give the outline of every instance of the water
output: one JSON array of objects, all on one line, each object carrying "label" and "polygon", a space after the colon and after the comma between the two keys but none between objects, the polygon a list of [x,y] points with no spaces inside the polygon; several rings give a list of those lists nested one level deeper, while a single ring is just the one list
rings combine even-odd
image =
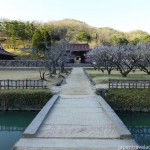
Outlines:
[{"label": "water", "polygon": [[12,146],[19,140],[22,135],[23,132],[33,119],[36,115],[39,112],[33,111],[28,112],[26,111],[11,111],[7,112],[0,112],[0,150],[11,150]]},{"label": "water", "polygon": [[140,146],[150,146],[150,113],[139,113],[123,112],[117,112],[117,113],[127,127],[130,131],[132,134],[132,136]]},{"label": "water", "polygon": [[[0,150],[11,150],[12,146],[17,142],[22,135],[22,134],[25,129],[33,119],[36,115],[39,112],[30,111],[32,112],[22,111],[17,111],[9,112],[11,111],[7,112],[0,112]],[[116,112],[131,132],[133,137],[137,142],[139,145],[144,146],[142,145],[149,146],[150,146],[150,113],[134,113],[120,112]]]}]

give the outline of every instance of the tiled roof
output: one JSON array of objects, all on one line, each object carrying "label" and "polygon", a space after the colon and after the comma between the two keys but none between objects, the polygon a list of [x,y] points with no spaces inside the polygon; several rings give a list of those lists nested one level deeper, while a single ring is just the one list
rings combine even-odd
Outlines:
[{"label": "tiled roof", "polygon": [[0,46],[0,55],[5,55],[14,57],[17,56],[4,50],[2,46]]},{"label": "tiled roof", "polygon": [[72,47],[73,51],[90,51],[90,48],[88,44],[71,44],[71,49]]}]

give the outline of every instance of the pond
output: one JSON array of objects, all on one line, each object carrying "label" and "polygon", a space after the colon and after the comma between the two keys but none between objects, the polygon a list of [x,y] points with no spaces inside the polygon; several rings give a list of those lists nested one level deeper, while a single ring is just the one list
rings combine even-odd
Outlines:
[{"label": "pond", "polygon": [[150,113],[141,113],[125,112],[117,112],[118,115],[130,131],[132,134],[132,136],[140,146],[150,146]]},{"label": "pond", "polygon": [[[33,119],[36,115],[39,112],[33,111],[28,112],[26,111],[10,111],[6,112],[0,112],[0,150],[11,150],[11,148],[19,139],[22,135],[23,132]],[[150,113],[142,113],[116,112],[131,132],[133,137],[137,142],[140,145],[150,146]]]},{"label": "pond", "polygon": [[33,119],[36,115],[39,112],[35,111],[10,111],[6,112],[0,112],[0,150],[11,150],[12,146],[19,140],[22,135],[23,132]]}]

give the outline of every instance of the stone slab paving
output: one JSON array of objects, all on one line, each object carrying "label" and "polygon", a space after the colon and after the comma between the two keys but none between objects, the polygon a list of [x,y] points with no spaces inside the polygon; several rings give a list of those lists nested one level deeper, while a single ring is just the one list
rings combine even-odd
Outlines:
[{"label": "stone slab paving", "polygon": [[96,84],[95,87],[97,89],[108,89],[109,87],[108,88],[108,84],[109,83],[105,84],[101,83],[103,84]]},{"label": "stone slab paving", "polygon": [[68,95],[89,95],[93,94],[94,91],[92,90],[91,85],[87,77],[84,73],[83,69],[81,68],[74,68],[72,71],[72,72],[68,78],[66,79],[66,83],[63,87],[62,85],[61,92],[61,94]]},{"label": "stone slab paving", "polygon": [[121,140],[119,139],[100,139],[102,140],[94,139],[59,139],[39,138],[26,139],[24,138],[19,141],[16,146],[17,146],[15,150],[126,150],[121,147],[122,146],[128,146],[126,149],[134,150],[136,149],[131,146],[135,145],[135,144],[134,140],[128,139]]},{"label": "stone slab paving", "polygon": [[[66,80],[66,84],[61,87],[60,97],[55,103],[52,108],[43,121],[41,125],[36,133],[34,138],[23,138],[18,141],[15,146],[16,150],[33,150],[37,149],[41,150],[109,150],[109,149],[113,150],[117,150],[119,146],[127,146],[136,145],[135,141],[131,139],[120,139],[121,137],[119,132],[117,129],[115,124],[111,118],[107,113],[104,108],[104,104],[97,100],[97,97],[94,92],[93,88],[84,72],[82,68],[74,68],[69,76]],[[123,128],[127,134],[130,134],[124,125],[125,124],[120,124],[124,126]]]}]

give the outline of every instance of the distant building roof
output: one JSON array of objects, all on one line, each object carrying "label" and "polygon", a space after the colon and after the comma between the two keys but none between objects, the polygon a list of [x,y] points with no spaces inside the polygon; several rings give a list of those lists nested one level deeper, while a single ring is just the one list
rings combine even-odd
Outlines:
[{"label": "distant building roof", "polygon": [[0,60],[3,59],[1,60],[5,59],[8,60],[6,59],[10,60],[13,59],[15,59],[13,58],[17,56],[4,50],[2,46],[0,46]]},{"label": "distant building roof", "polygon": [[74,50],[72,51],[86,51],[86,52],[90,51],[90,48],[88,44],[70,44],[72,49]]},{"label": "distant building roof", "polygon": [[0,53],[1,55],[5,55],[15,57],[17,56],[4,50],[2,46],[0,46]]}]

